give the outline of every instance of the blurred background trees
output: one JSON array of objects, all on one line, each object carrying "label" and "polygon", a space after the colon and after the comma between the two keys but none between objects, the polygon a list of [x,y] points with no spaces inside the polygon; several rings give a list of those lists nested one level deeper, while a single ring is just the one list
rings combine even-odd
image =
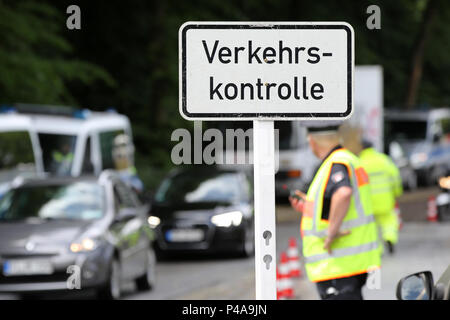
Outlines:
[{"label": "blurred background trees", "polygon": [[[181,127],[192,128],[193,124],[182,119],[178,112],[178,27],[187,20],[247,21],[346,21],[353,25],[355,33],[356,64],[380,64],[384,67],[385,107],[396,107],[440,107],[450,104],[450,83],[447,79],[450,72],[450,23],[450,2],[443,0],[374,0],[349,1],[327,0],[316,1],[296,0],[224,0],[156,1],[140,0],[120,1],[16,0],[0,0],[0,103],[24,102],[33,103],[66,104],[100,110],[112,108],[129,116],[132,122],[137,153],[136,157],[139,170],[149,184],[158,180],[162,173],[171,166],[170,155],[172,130]],[[81,30],[67,30],[66,25],[66,7],[75,3],[81,7]],[[381,10],[381,30],[369,30],[366,26],[367,6],[377,4]],[[426,11],[432,1],[433,11],[431,17]],[[415,84],[411,92],[411,83],[414,79]],[[414,100],[408,99],[413,94]]]}]

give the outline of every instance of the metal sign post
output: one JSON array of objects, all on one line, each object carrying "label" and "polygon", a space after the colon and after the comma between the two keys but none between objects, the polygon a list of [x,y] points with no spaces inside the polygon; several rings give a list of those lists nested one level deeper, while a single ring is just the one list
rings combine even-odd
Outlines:
[{"label": "metal sign post", "polygon": [[256,299],[276,299],[275,168],[275,143],[274,120],[343,120],[349,118],[353,110],[354,39],[352,26],[344,22],[185,22],[179,30],[179,112],[186,120],[253,120],[254,151],[255,255]]},{"label": "metal sign post", "polygon": [[274,177],[275,171],[275,146],[274,121],[262,120],[253,120],[254,154],[254,188],[255,218],[255,269],[256,299],[272,300],[276,300],[276,245],[275,216],[275,181]]}]

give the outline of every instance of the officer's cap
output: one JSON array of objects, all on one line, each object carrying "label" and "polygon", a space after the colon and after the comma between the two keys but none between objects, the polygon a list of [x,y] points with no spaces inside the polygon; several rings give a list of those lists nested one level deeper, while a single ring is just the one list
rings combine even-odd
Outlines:
[{"label": "officer's cap", "polygon": [[364,137],[361,141],[361,146],[362,144],[363,149],[370,148],[374,147],[373,146],[373,143],[367,139],[365,138]]},{"label": "officer's cap", "polygon": [[312,122],[306,124],[307,131],[312,134],[319,133],[334,133],[338,132],[339,128],[342,123],[342,121],[336,121],[330,120],[328,121],[310,121]]}]

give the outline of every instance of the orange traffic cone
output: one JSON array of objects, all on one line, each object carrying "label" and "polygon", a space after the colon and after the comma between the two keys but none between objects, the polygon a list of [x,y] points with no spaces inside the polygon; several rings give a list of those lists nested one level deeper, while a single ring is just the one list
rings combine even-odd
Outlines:
[{"label": "orange traffic cone", "polygon": [[282,296],[285,298],[293,298],[294,296],[294,292],[293,285],[292,281],[290,277],[290,267],[288,258],[287,253],[283,252],[281,253],[280,270],[279,268],[281,280],[283,281],[282,290]]},{"label": "orange traffic cone", "polygon": [[292,236],[289,240],[289,247],[287,251],[287,255],[289,263],[290,269],[289,273],[290,277],[300,277],[301,275],[300,263],[299,252],[297,245],[296,238]]},{"label": "orange traffic cone", "polygon": [[436,222],[438,219],[437,211],[436,200],[435,196],[430,196],[428,201],[427,214],[427,220],[431,222]]},{"label": "orange traffic cone", "polygon": [[277,296],[277,300],[281,300],[284,299],[283,293],[284,287],[284,282],[279,271],[279,269],[277,266],[276,271],[276,280]]},{"label": "orange traffic cone", "polygon": [[403,226],[403,222],[402,220],[400,207],[398,202],[396,202],[395,205],[394,211],[398,219],[398,223],[399,225],[398,229],[401,230]]}]

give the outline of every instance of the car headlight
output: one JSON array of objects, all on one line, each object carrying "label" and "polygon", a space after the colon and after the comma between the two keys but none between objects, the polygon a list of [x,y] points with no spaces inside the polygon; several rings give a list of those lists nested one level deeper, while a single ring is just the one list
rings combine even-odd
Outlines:
[{"label": "car headlight", "polygon": [[230,227],[231,225],[235,226],[239,226],[241,224],[243,216],[242,212],[238,211],[231,211],[233,212],[229,212],[221,214],[216,215],[211,218],[211,222],[217,226],[220,227]]},{"label": "car headlight", "polygon": [[90,238],[84,238],[84,239],[80,241],[74,242],[70,245],[70,250],[75,253],[82,252],[92,251],[96,249],[98,246],[98,241],[94,239]]},{"label": "car headlight", "polygon": [[422,153],[413,154],[411,157],[411,163],[414,165],[419,165],[424,163],[428,160],[428,156],[427,153],[420,152]]},{"label": "car headlight", "polygon": [[157,227],[161,222],[160,218],[156,216],[150,216],[147,221],[151,228],[153,228],[153,229]]}]

